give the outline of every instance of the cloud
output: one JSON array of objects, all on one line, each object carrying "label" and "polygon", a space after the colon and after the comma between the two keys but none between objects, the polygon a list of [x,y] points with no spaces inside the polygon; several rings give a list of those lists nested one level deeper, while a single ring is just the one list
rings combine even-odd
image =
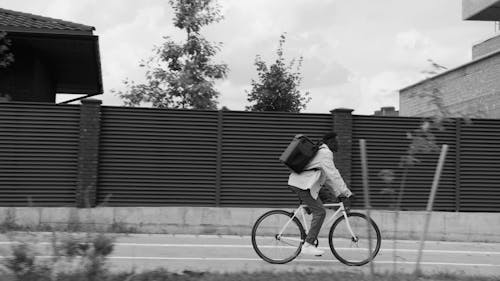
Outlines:
[{"label": "cloud", "polygon": [[351,72],[343,66],[338,63],[333,61],[328,63],[317,57],[307,59],[305,57],[302,70],[303,75],[303,80],[302,87],[307,88],[333,86],[341,84],[348,82],[348,78]]},{"label": "cloud", "polygon": [[437,52],[440,51],[440,47],[428,37],[415,30],[410,30],[408,31],[400,32],[395,35],[392,49],[390,57],[392,63],[405,70],[420,71],[425,69],[428,65],[427,60],[438,55]]},{"label": "cloud", "polygon": [[[227,63],[230,69],[227,80],[215,84],[221,93],[220,105],[225,105],[232,109],[243,109],[247,103],[245,89],[250,89],[250,80],[256,76],[254,60],[257,53],[270,64],[276,58],[279,36],[284,32],[288,32],[284,51],[287,61],[303,56],[301,90],[311,92],[312,100],[306,111],[325,113],[336,107],[349,107],[355,109],[355,114],[371,114],[381,106],[398,105],[397,99],[393,92],[395,88],[403,87],[418,81],[420,72],[428,66],[427,58],[449,67],[457,66],[469,60],[471,43],[485,38],[492,28],[490,23],[465,22],[460,19],[460,0],[424,0],[420,1],[402,0],[361,0],[347,1],[325,0],[259,0],[247,1],[219,0],[225,16],[224,20],[206,28],[204,33],[209,41],[223,42],[222,49],[214,61]],[[144,70],[138,67],[139,61],[151,55],[153,46],[163,42],[162,36],[171,36],[175,39],[184,39],[184,34],[172,26],[172,10],[166,0],[146,0],[136,1],[110,0],[106,1],[92,0],[67,1],[61,0],[32,1],[28,0],[2,0],[2,7],[76,22],[97,27],[95,34],[99,36],[105,94],[101,97],[104,105],[120,105],[118,98],[110,94],[109,89],[121,88],[121,81],[127,77],[137,81],[144,79]]]},{"label": "cloud", "polygon": [[399,81],[406,81],[406,85],[401,85],[400,88],[416,83],[428,77],[427,71],[432,70],[430,60],[446,67],[451,68],[465,63],[469,60],[458,59],[462,57],[462,52],[457,50],[456,46],[450,46],[446,45],[424,33],[413,29],[396,33],[392,41],[392,45],[388,61],[392,68],[391,72],[397,73],[399,78],[393,77],[393,84],[400,84]]},{"label": "cloud", "polygon": [[374,111],[384,106],[393,106],[398,107],[399,99],[398,94],[395,90],[404,85],[407,81],[404,77],[400,77],[397,73],[387,72],[383,72],[371,77],[366,77],[354,75],[350,77],[348,82],[341,84],[327,87],[311,88],[311,94],[312,100],[305,112],[321,112],[326,113],[335,108],[349,108],[354,109],[354,114],[373,114]]},{"label": "cloud", "polygon": [[219,107],[225,106],[231,110],[244,110],[246,104],[247,106],[248,104],[246,99],[247,97],[245,90],[250,90],[250,86],[234,85],[231,80],[227,80],[216,83],[216,87],[220,92],[219,103]]},{"label": "cloud", "polygon": [[139,67],[140,61],[148,58],[153,55],[153,49],[155,45],[160,45],[164,40],[161,35],[175,34],[175,29],[168,24],[170,18],[163,5],[144,7],[136,11],[135,16],[128,21],[114,27],[106,29],[100,37],[101,55],[105,93],[102,98],[104,103],[112,105],[120,105],[121,101],[109,91],[113,89],[117,90],[125,88],[121,82],[125,79],[129,79],[143,83],[146,69]]},{"label": "cloud", "polygon": [[396,72],[390,71],[384,71],[371,77],[362,79],[361,82],[361,88],[363,95],[370,98],[372,104],[375,108],[379,108],[385,106],[395,106],[397,109],[399,106],[399,89],[403,88],[411,83],[412,78]]},{"label": "cloud", "polygon": [[407,50],[424,50],[428,49],[431,45],[431,40],[427,37],[425,37],[421,34],[415,30],[409,30],[411,31],[401,32],[397,34],[396,35],[396,46]]}]

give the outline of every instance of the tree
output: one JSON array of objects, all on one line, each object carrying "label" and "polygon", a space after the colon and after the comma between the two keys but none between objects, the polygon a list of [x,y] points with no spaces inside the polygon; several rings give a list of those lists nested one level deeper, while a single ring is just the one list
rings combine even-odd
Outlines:
[{"label": "tree", "polygon": [[9,39],[7,39],[7,33],[3,32],[0,31],[0,69],[5,68],[15,61],[12,53],[10,51],[9,47],[11,43]]},{"label": "tree", "polygon": [[139,66],[146,68],[146,82],[139,84],[128,80],[124,81],[127,91],[114,91],[124,102],[128,106],[138,106],[145,102],[151,103],[153,107],[162,108],[216,109],[219,94],[214,88],[215,80],[225,78],[228,69],[226,64],[212,64],[212,58],[220,49],[221,43],[210,43],[199,33],[202,27],[221,20],[220,8],[210,0],[169,0],[170,4],[175,11],[174,26],[187,32],[187,40],[183,43],[177,43],[173,41],[169,37],[165,37],[166,41],[160,46],[154,49],[154,56]]},{"label": "tree", "polygon": [[247,100],[254,105],[246,106],[246,110],[253,111],[273,111],[298,112],[306,108],[306,104],[310,101],[309,92],[302,95],[298,88],[301,82],[301,77],[300,70],[302,62],[302,57],[299,58],[295,72],[293,70],[296,62],[294,58],[287,66],[283,55],[283,46],[285,42],[285,35],[280,35],[279,45],[277,52],[277,58],[274,64],[268,67],[259,55],[256,56],[255,63],[258,74],[258,81],[252,80],[252,88],[248,95]]},{"label": "tree", "polygon": [[[9,39],[7,39],[7,33],[3,32],[0,31],[0,75],[2,69],[7,67],[14,62],[14,57],[12,53],[10,51],[9,47],[11,43]],[[0,92],[0,102],[9,101],[11,100],[11,96],[7,93],[4,93]]]}]

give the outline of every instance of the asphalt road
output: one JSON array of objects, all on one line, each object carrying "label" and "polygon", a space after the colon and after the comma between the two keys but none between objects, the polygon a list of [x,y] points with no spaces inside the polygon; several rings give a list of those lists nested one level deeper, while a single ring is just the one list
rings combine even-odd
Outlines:
[{"label": "asphalt road", "polygon": [[[305,270],[322,271],[368,271],[370,266],[353,267],[344,265],[337,261],[330,252],[326,240],[320,238],[320,246],[326,250],[327,254],[321,257],[300,256],[290,263],[283,265],[274,265],[261,260],[254,251],[251,245],[250,237],[232,236],[156,235],[132,234],[116,236],[115,250],[110,258],[111,267],[115,270],[137,270],[152,269],[160,267],[176,272],[185,270],[229,272],[240,271],[301,271]],[[424,272],[448,272],[475,275],[500,276],[500,243],[474,243],[426,241],[421,268]],[[412,272],[415,268],[415,263],[419,246],[418,241],[398,240],[397,245],[397,257],[396,268],[402,272]],[[383,240],[381,250],[374,262],[374,267],[377,272],[392,271],[394,266],[393,259],[393,240]],[[45,233],[37,238],[38,247],[37,251],[42,258],[50,255],[50,243],[49,235]],[[0,237],[0,254],[8,256],[10,247],[13,242],[4,237]]]}]

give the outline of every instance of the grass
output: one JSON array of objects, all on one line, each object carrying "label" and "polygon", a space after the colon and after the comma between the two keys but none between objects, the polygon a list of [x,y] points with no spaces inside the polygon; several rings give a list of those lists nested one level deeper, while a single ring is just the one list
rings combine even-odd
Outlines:
[{"label": "grass", "polygon": [[[224,273],[198,272],[187,271],[180,273],[175,273],[162,269],[156,269],[138,273],[130,272],[108,273],[89,279],[82,272],[66,273],[60,275],[53,279],[48,279],[51,277],[38,274],[34,280],[83,281],[179,281],[272,281],[306,281],[310,280],[319,281],[499,281],[498,277],[464,276],[452,274],[442,274],[426,275],[415,277],[414,275],[401,273],[395,274],[376,274],[373,278],[367,274],[347,272],[270,272],[267,271],[257,272]],[[32,279],[0,279],[7,281],[27,281]]]},{"label": "grass", "polygon": [[395,274],[378,274],[373,277],[362,273],[346,272],[272,272],[264,271],[258,272],[222,273],[194,272],[188,271],[181,273],[174,273],[161,269],[137,273],[118,273],[110,275],[108,280],[149,281],[231,281],[265,281],[269,280],[278,281],[304,281],[308,280],[321,281],[403,281],[450,281],[454,280],[463,281],[497,281],[499,277],[487,277],[465,276],[447,273],[445,274],[440,273],[431,275],[425,275],[416,277],[410,274],[405,274],[401,273]]},{"label": "grass", "polygon": [[19,232],[93,232],[116,233],[123,233],[127,234],[138,233],[143,233],[136,228],[129,226],[124,223],[120,222],[115,222],[107,226],[100,226],[93,224],[86,223],[82,223],[75,221],[70,221],[56,225],[44,224],[40,224],[32,226],[26,226],[17,224],[15,221],[7,217],[4,221],[0,223],[0,233]]}]

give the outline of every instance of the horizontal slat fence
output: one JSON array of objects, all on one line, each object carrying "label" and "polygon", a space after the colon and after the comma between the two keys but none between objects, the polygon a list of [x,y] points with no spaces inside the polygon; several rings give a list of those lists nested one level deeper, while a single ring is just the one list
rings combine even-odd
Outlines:
[{"label": "horizontal slat fence", "polygon": [[75,202],[75,187],[77,170],[79,129],[79,106],[46,104],[6,103],[0,103],[0,206],[73,206]]},{"label": "horizontal slat fence", "polygon": [[475,211],[479,209],[483,211],[500,211],[500,120],[484,120],[474,119],[469,123],[463,124],[461,128],[461,174],[460,197],[460,211]]},{"label": "horizontal slat fence", "polygon": [[289,189],[287,184],[289,172],[287,168],[278,160],[282,152],[297,133],[306,135],[314,140],[318,140],[325,131],[331,130],[332,120],[331,114],[294,114],[269,112],[265,113],[245,112],[222,112],[223,116],[222,144],[222,177],[221,181],[220,202],[222,206],[261,207],[293,206],[298,203],[297,196]]},{"label": "horizontal slat fence", "polygon": [[101,135],[98,184],[98,203],[113,206],[189,205],[194,206],[212,205],[215,200],[217,129],[217,112],[209,111],[170,110],[110,107],[103,107],[101,117]]},{"label": "horizontal slat fence", "polygon": [[[270,207],[295,206],[299,200],[287,187],[288,171],[277,159],[295,134],[301,133],[317,140],[334,125],[332,114],[306,114],[267,112],[211,111],[174,110],[101,106],[100,122],[97,197],[98,204],[112,206],[177,206]],[[74,206],[79,171],[80,107],[71,105],[15,103],[0,103],[0,206]],[[459,118],[445,124],[444,130],[434,131],[438,145],[448,144],[449,148],[435,203],[435,211],[479,211],[500,212],[500,120],[480,119],[467,123]],[[379,209],[391,209],[394,203],[394,193],[399,188],[403,171],[398,165],[402,157],[407,154],[409,140],[406,135],[419,128],[423,120],[417,118],[364,116],[352,115],[351,189],[358,195],[354,207],[362,207],[363,199],[359,139],[365,139],[367,143],[372,206]],[[425,209],[439,155],[438,151],[416,156],[420,161],[408,170],[402,206],[404,210],[421,210]],[[383,170],[392,170],[396,177],[392,183],[385,183],[379,175]]]},{"label": "horizontal slat fence", "polygon": [[[420,127],[422,121],[417,118],[387,117],[376,116],[353,116],[352,169],[352,189],[362,199],[362,176],[359,143],[359,139],[366,139],[369,176],[371,205],[376,208],[391,209],[396,201],[396,195],[399,191],[404,171],[399,165],[403,156],[408,155],[410,141],[407,137],[407,133],[411,133]],[[408,168],[401,207],[408,210],[423,210],[426,206],[439,155],[439,151],[415,155],[419,161],[413,166]],[[444,131],[433,131],[436,137],[436,141],[440,149],[442,144],[448,144],[449,148],[435,201],[436,209],[443,211],[455,211],[456,195],[455,189],[456,181],[455,173],[456,155],[456,147],[455,122],[444,124]],[[388,170],[392,171],[396,177],[392,183],[386,183],[380,174]]]}]

